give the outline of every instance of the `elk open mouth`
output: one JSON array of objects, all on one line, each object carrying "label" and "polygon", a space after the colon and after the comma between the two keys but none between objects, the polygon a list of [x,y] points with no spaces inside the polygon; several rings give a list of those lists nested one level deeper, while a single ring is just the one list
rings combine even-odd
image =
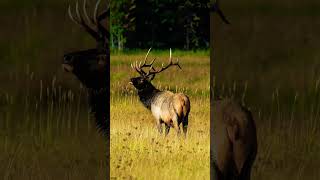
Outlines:
[{"label": "elk open mouth", "polygon": [[73,71],[73,67],[71,65],[63,63],[62,66],[63,70],[67,72],[72,72]]}]

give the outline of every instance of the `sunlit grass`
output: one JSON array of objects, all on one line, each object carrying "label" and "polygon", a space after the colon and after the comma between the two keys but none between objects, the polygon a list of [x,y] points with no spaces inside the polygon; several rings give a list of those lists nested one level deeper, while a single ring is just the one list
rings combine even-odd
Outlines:
[{"label": "sunlit grass", "polygon": [[155,127],[154,120],[150,113],[135,99],[132,103],[123,101],[113,102],[111,108],[111,162],[111,177],[124,178],[132,177],[140,179],[209,179],[209,145],[210,141],[209,128],[209,100],[203,98],[199,100],[195,99],[191,99],[193,107],[190,116],[189,130],[186,139],[177,137],[176,133],[172,128],[167,138],[157,132]]},{"label": "sunlit grass", "polygon": [[[118,178],[159,179],[209,179],[210,173],[209,155],[210,145],[210,121],[209,78],[209,56],[198,56],[188,52],[184,52],[184,56],[180,57],[173,52],[173,59],[179,58],[182,71],[173,68],[156,77],[153,84],[160,89],[165,90],[170,90],[174,92],[183,92],[190,97],[191,105],[188,133],[186,139],[179,137],[172,128],[167,138],[159,134],[155,127],[155,121],[150,111],[145,108],[139,101],[135,89],[128,84],[130,77],[138,76],[136,72],[130,68],[130,63],[143,59],[146,52],[140,50],[140,53],[135,55],[115,55],[111,57],[111,153],[111,178]],[[169,51],[163,51],[155,54],[151,52],[150,59],[156,57],[159,61],[157,65],[168,62],[169,55]]]}]

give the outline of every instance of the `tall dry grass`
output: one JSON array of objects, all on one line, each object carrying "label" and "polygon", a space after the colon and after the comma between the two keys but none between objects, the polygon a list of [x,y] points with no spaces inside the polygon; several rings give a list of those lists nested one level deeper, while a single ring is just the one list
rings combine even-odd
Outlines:
[{"label": "tall dry grass", "polygon": [[[39,79],[37,73],[27,71],[22,75],[11,75],[8,83],[16,85],[14,90],[8,84],[0,95],[1,102],[0,109],[0,115],[1,119],[0,126],[1,130],[0,139],[1,160],[0,171],[1,178],[6,179],[90,179],[104,179],[106,175],[106,146],[105,141],[101,135],[97,133],[94,123],[87,106],[85,89],[79,85],[77,89],[67,89],[60,84],[55,76],[50,83]],[[17,85],[23,86],[18,89]]]},{"label": "tall dry grass", "polygon": [[81,29],[70,20],[67,15],[67,2],[63,0],[59,1],[5,1],[0,2],[1,15],[0,46],[0,160],[0,179],[106,179],[106,161],[105,157],[106,149],[103,137],[97,133],[87,105],[86,91],[75,78],[62,72],[61,65],[63,54],[70,51],[84,49],[95,46],[94,41]]}]

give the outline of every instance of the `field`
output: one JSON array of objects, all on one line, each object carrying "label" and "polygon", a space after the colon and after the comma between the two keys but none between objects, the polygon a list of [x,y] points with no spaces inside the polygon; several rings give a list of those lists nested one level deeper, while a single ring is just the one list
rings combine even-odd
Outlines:
[{"label": "field", "polygon": [[[24,75],[11,74],[7,83],[1,91],[0,118],[0,126],[1,130],[0,139],[0,148],[1,152],[0,157],[0,175],[1,179],[89,179],[104,179],[106,175],[106,158],[105,160],[106,146],[105,141],[101,135],[97,133],[86,102],[86,91],[78,85],[78,89],[63,89],[55,76],[49,86],[35,74],[26,70]],[[74,83],[79,83],[74,79]]]},{"label": "field", "polygon": [[[187,138],[178,138],[176,133],[172,128],[167,138],[157,132],[155,126],[155,122],[151,112],[144,107],[139,101],[136,91],[128,82],[131,77],[135,77],[139,74],[130,68],[130,63],[144,58],[146,51],[141,51],[131,54],[116,54],[111,57],[111,151],[111,178],[116,179],[126,179],[130,178],[135,179],[208,179],[210,167],[209,162],[210,138],[209,132],[210,124],[209,75],[209,56],[208,52],[200,52],[196,53],[188,52],[179,52],[173,51],[173,58],[179,57],[180,64],[183,71],[174,68],[164,71],[153,80],[153,84],[162,90],[166,89],[176,92],[183,92],[190,97],[191,104],[191,108]],[[169,51],[152,51],[149,58],[157,57],[158,65],[163,62],[166,63],[169,56]]]}]

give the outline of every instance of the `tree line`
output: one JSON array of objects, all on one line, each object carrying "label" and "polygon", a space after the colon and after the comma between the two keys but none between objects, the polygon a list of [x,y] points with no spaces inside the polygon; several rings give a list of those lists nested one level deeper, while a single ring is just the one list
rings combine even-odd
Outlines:
[{"label": "tree line", "polygon": [[177,48],[189,50],[209,47],[209,13],[207,9],[209,0],[199,0],[195,1],[185,0],[118,0],[110,2],[110,17],[111,33],[110,42],[111,48],[121,50],[125,48],[147,48],[151,47],[160,48]]}]

